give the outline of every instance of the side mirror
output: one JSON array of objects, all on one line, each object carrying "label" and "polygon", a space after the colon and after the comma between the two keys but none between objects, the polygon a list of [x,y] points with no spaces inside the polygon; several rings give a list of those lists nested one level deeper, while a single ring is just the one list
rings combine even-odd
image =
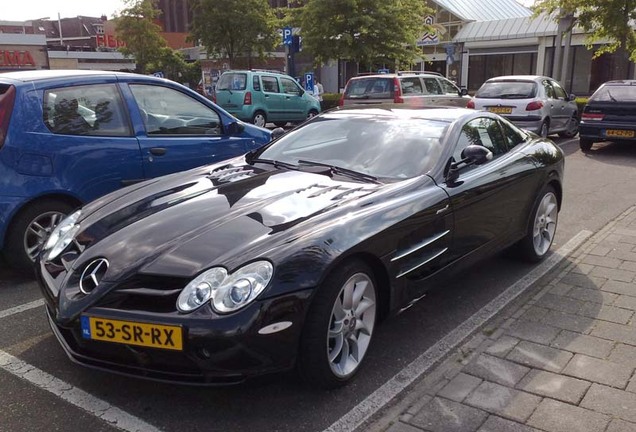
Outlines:
[{"label": "side mirror", "polygon": [[279,138],[280,137],[285,134],[285,130],[281,127],[278,127],[274,129],[271,134],[271,139],[272,141]]},{"label": "side mirror", "polygon": [[465,88],[461,88],[460,93],[461,96],[465,96],[468,95],[468,90]]},{"label": "side mirror", "polygon": [[568,97],[568,100],[571,101],[575,101],[576,97],[574,94],[570,94]]},{"label": "side mirror", "polygon": [[459,172],[463,167],[471,165],[480,165],[492,159],[493,155],[491,151],[485,147],[480,145],[474,145],[474,144],[466,147],[461,154],[462,160],[454,163],[450,163],[446,176],[446,180],[448,184],[452,184],[456,182],[459,176]]},{"label": "side mirror", "polygon": [[229,135],[238,135],[244,132],[245,128],[243,124],[238,122],[233,122],[228,125],[227,131]]},{"label": "side mirror", "polygon": [[468,165],[473,164],[480,165],[490,160],[492,160],[493,156],[492,152],[487,148],[483,146],[474,144],[466,147],[462,152],[463,159],[459,162],[463,162]]}]

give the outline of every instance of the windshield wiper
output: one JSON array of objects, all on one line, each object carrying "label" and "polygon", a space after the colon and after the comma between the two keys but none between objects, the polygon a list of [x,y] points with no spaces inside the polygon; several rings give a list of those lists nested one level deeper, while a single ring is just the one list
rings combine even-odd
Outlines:
[{"label": "windshield wiper", "polygon": [[611,100],[611,101],[616,102],[617,102],[617,99],[613,96],[609,90],[608,91],[607,93],[608,95]]},{"label": "windshield wiper", "polygon": [[298,160],[298,164],[326,167],[329,168],[332,174],[337,174],[347,176],[355,179],[368,181],[376,183],[379,183],[377,177],[372,175],[363,173],[345,168],[340,167],[320,162],[305,160]]},{"label": "windshield wiper", "polygon": [[298,166],[291,163],[276,160],[266,159],[261,159],[257,158],[251,159],[247,162],[252,165],[255,163],[261,163],[268,164],[272,165],[277,168],[283,167],[285,168],[297,170]]}]

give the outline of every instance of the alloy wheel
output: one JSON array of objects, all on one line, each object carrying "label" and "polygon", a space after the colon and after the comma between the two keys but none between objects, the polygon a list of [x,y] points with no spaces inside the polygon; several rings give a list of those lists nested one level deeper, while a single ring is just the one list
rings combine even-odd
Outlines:
[{"label": "alloy wheel", "polygon": [[337,297],[332,310],[328,332],[327,349],[328,361],[333,374],[343,379],[354,373],[367,352],[373,333],[377,307],[375,290],[372,280],[364,273],[354,273],[343,285]]},{"label": "alloy wheel", "polygon": [[265,117],[262,113],[258,112],[260,113],[256,113],[253,120],[253,124],[257,125],[255,126],[265,127],[266,123],[266,121]]},{"label": "alloy wheel", "polygon": [[38,216],[30,222],[24,236],[24,248],[30,260],[34,262],[43,247],[46,240],[53,230],[65,216],[65,214],[57,211],[49,211]]},{"label": "alloy wheel", "polygon": [[534,223],[533,236],[533,242],[535,253],[539,256],[543,256],[549,249],[552,243],[556,229],[558,214],[558,208],[557,199],[554,193],[548,192],[543,197],[537,209]]}]

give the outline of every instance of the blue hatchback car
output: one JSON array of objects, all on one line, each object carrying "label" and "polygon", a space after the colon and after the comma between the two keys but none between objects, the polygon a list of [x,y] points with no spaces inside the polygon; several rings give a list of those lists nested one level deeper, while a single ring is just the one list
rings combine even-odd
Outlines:
[{"label": "blue hatchback car", "polygon": [[243,123],[210,101],[180,84],[149,76],[122,73],[90,71],[51,71],[43,70],[0,74],[0,231],[0,246],[8,263],[19,269],[29,269],[47,236],[61,219],[76,207],[118,188],[148,179],[233,157],[245,153],[270,141],[271,133],[266,129]]}]

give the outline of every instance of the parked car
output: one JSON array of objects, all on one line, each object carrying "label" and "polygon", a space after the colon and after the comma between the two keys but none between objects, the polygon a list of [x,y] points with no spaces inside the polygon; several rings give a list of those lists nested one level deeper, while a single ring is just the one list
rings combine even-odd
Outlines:
[{"label": "parked car", "polygon": [[536,262],[546,257],[554,237],[561,203],[564,156],[552,141],[523,132],[498,115],[459,108],[418,110],[365,108],[327,111],[264,147],[229,161],[195,169],[120,190],[83,207],[63,221],[50,236],[37,268],[52,330],[71,359],[83,365],[137,377],[198,384],[238,382],[252,376],[299,366],[302,375],[312,384],[329,388],[345,384],[358,372],[372,342],[378,320],[408,307],[431,287],[471,263],[514,245],[524,257]]},{"label": "parked car", "polygon": [[466,107],[488,111],[502,115],[519,127],[533,132],[544,137],[557,133],[563,137],[574,137],[578,131],[578,111],[574,94],[568,94],[558,82],[548,77],[542,76],[503,76],[489,79],[481,86]]},{"label": "parked car", "polygon": [[0,247],[9,263],[20,269],[31,269],[44,240],[62,218],[80,205],[123,186],[162,175],[237,156],[268,142],[270,138],[270,131],[242,123],[203,97],[172,81],[142,75],[108,72],[72,71],[42,71],[0,73],[0,167],[2,174],[0,193]]},{"label": "parked car", "polygon": [[318,114],[321,110],[320,103],[315,97],[304,90],[295,79],[290,76],[281,73],[257,70],[234,70],[224,72],[220,77],[214,91],[214,101],[230,113],[240,119],[264,127],[267,122],[271,122],[280,127],[284,126],[289,122],[301,122]]},{"label": "parked car", "polygon": [[636,80],[608,81],[599,87],[589,99],[582,113],[579,135],[580,148],[584,151],[589,151],[595,142],[604,141],[636,141]]},{"label": "parked car", "polygon": [[465,89],[460,89],[453,83],[436,72],[399,72],[391,74],[363,75],[351,78],[348,82],[339,102],[339,106],[367,104],[400,103],[413,107],[446,106],[465,107],[470,99]]}]

